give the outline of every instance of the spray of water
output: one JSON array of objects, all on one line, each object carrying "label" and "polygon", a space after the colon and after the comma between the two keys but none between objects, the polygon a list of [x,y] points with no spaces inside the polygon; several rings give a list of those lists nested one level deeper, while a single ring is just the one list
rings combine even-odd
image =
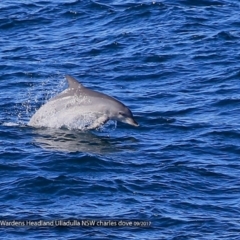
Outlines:
[{"label": "spray of water", "polygon": [[[66,82],[63,75],[57,74],[44,79],[40,82],[33,83],[34,81],[27,83],[26,84],[27,87],[22,92],[16,101],[15,105],[10,113],[10,117],[2,124],[6,126],[13,125],[26,125],[31,117],[36,111],[39,107],[49,100],[52,97],[63,90],[64,86],[66,86]],[[61,81],[58,80],[61,79]]]}]

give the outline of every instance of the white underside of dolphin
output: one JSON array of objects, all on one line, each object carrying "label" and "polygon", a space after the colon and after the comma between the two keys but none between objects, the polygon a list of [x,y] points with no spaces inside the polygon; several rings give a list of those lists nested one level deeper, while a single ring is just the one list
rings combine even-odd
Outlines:
[{"label": "white underside of dolphin", "polygon": [[134,119],[131,111],[121,102],[105,94],[94,91],[85,87],[72,77],[67,75],[66,77],[69,87],[58,95],[50,100],[45,104],[33,115],[28,124],[29,126],[38,127],[60,128],[65,127],[69,129],[79,129],[83,130],[99,128],[109,120],[114,120],[123,122],[134,126],[138,126],[138,124]]}]

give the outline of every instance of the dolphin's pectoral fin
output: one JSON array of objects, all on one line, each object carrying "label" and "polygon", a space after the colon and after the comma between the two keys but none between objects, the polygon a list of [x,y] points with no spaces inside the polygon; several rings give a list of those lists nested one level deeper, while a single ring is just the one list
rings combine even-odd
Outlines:
[{"label": "dolphin's pectoral fin", "polygon": [[89,126],[86,128],[89,130],[95,129],[103,125],[109,120],[107,116],[105,115],[102,116],[98,118]]}]

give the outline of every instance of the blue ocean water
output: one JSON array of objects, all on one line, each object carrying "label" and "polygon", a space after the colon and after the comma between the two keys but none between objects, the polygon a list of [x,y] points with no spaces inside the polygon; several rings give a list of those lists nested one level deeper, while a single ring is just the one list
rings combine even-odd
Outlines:
[{"label": "blue ocean water", "polygon": [[[240,2],[236,0],[212,0],[112,1],[107,0],[97,1],[63,0],[59,1],[37,0],[10,1],[6,0],[0,3],[0,70],[0,223],[1,239],[118,239],[239,239],[240,225],[240,165],[239,161],[240,147],[240,125],[238,118],[240,107],[240,72],[239,68],[240,54]],[[67,87],[64,74],[71,74],[88,87],[118,98],[131,109],[141,126],[136,128],[120,123],[110,123],[99,131],[84,132],[64,129],[38,129],[27,126],[29,119],[39,107]],[[66,221],[82,219],[104,221],[135,221],[150,222],[150,226],[92,226],[16,226],[16,222],[31,221]],[[11,226],[5,226],[7,221]]]}]

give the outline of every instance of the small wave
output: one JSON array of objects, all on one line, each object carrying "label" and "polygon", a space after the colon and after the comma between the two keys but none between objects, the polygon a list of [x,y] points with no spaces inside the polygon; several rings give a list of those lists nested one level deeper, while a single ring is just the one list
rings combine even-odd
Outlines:
[{"label": "small wave", "polygon": [[205,7],[212,6],[223,6],[224,4],[223,2],[210,0],[194,0],[196,1],[189,0],[183,0],[179,2],[181,2],[181,3],[186,5],[189,6],[207,6]]},{"label": "small wave", "polygon": [[226,31],[221,31],[215,35],[214,38],[217,38],[230,41],[231,40],[235,40],[240,38],[233,33],[234,32]]},{"label": "small wave", "polygon": [[228,98],[230,97],[227,98],[218,100],[215,104],[217,106],[232,106],[230,107],[234,106],[232,105],[239,106],[240,100],[239,98]]},{"label": "small wave", "polygon": [[16,126],[20,126],[20,124],[12,122],[4,122],[0,125],[5,126],[10,126],[11,127]]}]

